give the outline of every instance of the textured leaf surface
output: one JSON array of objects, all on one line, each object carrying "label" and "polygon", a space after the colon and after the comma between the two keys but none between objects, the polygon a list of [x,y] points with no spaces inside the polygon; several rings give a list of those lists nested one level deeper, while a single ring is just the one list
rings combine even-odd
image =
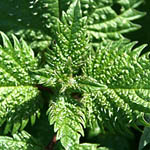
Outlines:
[{"label": "textured leaf surface", "polygon": [[81,0],[82,4],[83,14],[86,16],[88,16],[88,32],[95,38],[99,40],[108,39],[110,39],[115,40],[123,37],[122,34],[125,33],[126,33],[139,29],[140,26],[131,22],[131,21],[136,19],[142,17],[145,13],[137,11],[135,8],[140,5],[143,1],[143,0],[96,0]]},{"label": "textured leaf surface", "polygon": [[83,57],[85,57],[86,45],[85,39],[87,41],[84,26],[84,22],[86,22],[82,19],[82,15],[79,1],[76,0],[70,7],[67,11],[68,12],[63,14],[62,22],[58,21],[58,27],[56,31],[56,45],[54,50],[49,52],[48,63],[54,68],[55,66],[56,70],[58,66],[59,67],[58,69],[63,73],[65,73],[67,71],[65,66],[69,67],[67,66],[71,65],[76,69],[83,63]]},{"label": "textured leaf surface", "polygon": [[[95,117],[100,120],[101,124],[108,128],[113,129],[116,125],[119,129],[122,125],[124,127],[127,125],[131,124],[143,116],[144,112],[146,113],[150,112],[150,101],[149,103],[150,97],[149,93],[150,87],[149,89],[150,80],[149,76],[150,72],[149,67],[150,69],[150,61],[147,53],[139,57],[140,54],[145,45],[132,50],[132,48],[136,43],[125,44],[122,40],[117,42],[108,42],[100,46],[97,51],[92,53],[88,60],[89,60],[84,69],[84,79],[79,80],[79,81],[84,92],[84,97],[81,102],[87,107],[89,115],[93,116],[93,114],[97,116]],[[85,79],[90,81],[85,83]],[[95,84],[92,84],[94,80]],[[112,121],[112,124],[109,122]]]},{"label": "textured leaf surface", "polygon": [[81,3],[77,0],[72,3],[67,11],[67,13],[63,13],[62,21],[57,20],[58,26],[56,29],[56,37],[54,43],[52,47],[52,50],[49,50],[46,55],[46,59],[49,66],[50,67],[45,67],[45,70],[38,70],[40,71],[36,73],[40,75],[35,76],[37,77],[35,78],[40,79],[40,83],[44,83],[45,81],[45,84],[51,86],[55,84],[55,81],[60,82],[66,85],[71,83],[70,78],[74,75],[78,73],[81,66],[83,66],[88,50],[88,45],[87,43],[88,39],[85,32],[85,20],[86,19],[82,18],[82,14],[80,4]]},{"label": "textured leaf surface", "polygon": [[[53,35],[53,26],[55,23],[54,17],[58,18],[62,18],[62,10],[66,11],[72,1],[66,0],[59,1],[57,0],[43,0],[41,1],[37,0],[19,1],[9,0],[9,2],[1,1],[0,3],[1,13],[0,18],[2,21],[0,24],[0,30],[6,32],[10,35],[12,33],[24,38],[24,39],[30,43],[32,48],[36,49],[37,48],[42,50],[50,45],[51,39]],[[106,39],[117,39],[122,38],[122,33],[126,33],[132,31],[137,30],[140,26],[133,23],[131,21],[141,17],[145,14],[134,9],[144,1],[142,0],[126,0],[128,1],[120,0],[115,1],[111,0],[81,0],[81,4],[83,12],[83,15],[88,17],[88,31],[90,35],[99,40]],[[121,8],[117,8],[116,5],[118,6]],[[76,0],[71,0],[74,1]]]},{"label": "textured leaf surface", "polygon": [[44,150],[44,147],[40,144],[30,135],[27,132],[23,131],[21,133],[15,134],[13,135],[13,139],[12,137],[4,136],[0,136],[0,149],[3,150]]},{"label": "textured leaf surface", "polygon": [[34,69],[37,67],[37,63],[36,59],[35,59],[32,51],[26,44],[22,39],[21,45],[18,40],[13,35],[14,43],[14,48],[6,35],[2,33],[3,43],[3,47],[0,47],[0,61],[1,59],[0,68],[0,126],[5,122],[7,122],[4,132],[4,133],[8,133],[11,129],[12,127],[12,132],[16,132],[19,128],[23,129],[26,125],[30,116],[32,116],[30,120],[34,123],[35,122],[31,120],[35,120],[36,115],[39,111],[40,107],[39,93],[38,89],[34,86],[34,81],[30,76],[29,71],[30,69]]},{"label": "textured leaf surface", "polygon": [[9,34],[13,33],[20,37],[22,37],[31,44],[31,47],[34,48],[44,49],[44,48],[49,46],[51,39],[51,33],[50,35],[52,24],[53,26],[53,17],[59,17],[58,2],[58,0],[30,0],[26,1],[14,0],[11,0],[7,1],[0,1],[0,19],[1,21],[0,26],[0,30],[1,30],[8,33]]},{"label": "textured leaf surface", "polygon": [[83,128],[84,126],[85,128],[85,122],[86,122],[83,110],[76,104],[75,103],[71,97],[60,96],[55,99],[58,101],[51,103],[48,113],[49,111],[49,116],[50,124],[54,124],[54,131],[57,132],[57,140],[59,140],[60,139],[62,144],[66,149],[70,149],[74,144],[79,144],[79,139],[81,135],[84,135]]}]

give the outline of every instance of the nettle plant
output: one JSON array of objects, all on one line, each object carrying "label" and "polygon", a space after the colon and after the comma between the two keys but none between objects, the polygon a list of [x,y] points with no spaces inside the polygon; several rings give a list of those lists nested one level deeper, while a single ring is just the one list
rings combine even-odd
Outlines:
[{"label": "nettle plant", "polygon": [[[0,24],[2,41],[0,48],[0,150],[60,150],[64,149],[69,150],[122,150],[137,149],[134,145],[136,134],[141,135],[143,131],[143,127],[150,126],[149,122],[150,104],[150,64],[149,53],[140,54],[146,45],[136,47],[136,42],[131,42],[121,34],[139,29],[141,26],[130,22],[145,15],[146,14],[135,9],[144,1],[140,0],[39,0],[30,0],[26,1],[12,0],[8,2],[4,1],[0,1],[1,11],[0,16],[1,20]],[[149,145],[150,140],[146,137],[149,132],[149,128],[147,127],[144,132],[141,139],[139,149],[140,150]]]}]

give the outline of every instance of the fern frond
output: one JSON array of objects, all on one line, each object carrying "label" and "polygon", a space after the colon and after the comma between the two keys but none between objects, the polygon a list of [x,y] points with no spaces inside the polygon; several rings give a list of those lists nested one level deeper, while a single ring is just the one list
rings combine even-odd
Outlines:
[{"label": "fern frond", "polygon": [[29,72],[32,68],[33,70],[37,68],[37,61],[34,57],[33,51],[27,45],[22,39],[21,44],[19,42],[15,36],[13,36],[14,41],[14,45],[13,47],[11,43],[7,36],[3,33],[1,33],[3,40],[3,46],[4,47],[0,46],[0,59],[1,63],[0,64],[0,127],[5,122],[7,123],[5,129],[4,128],[4,133],[8,133],[11,129],[14,134],[18,129],[23,129],[26,125],[30,117],[31,117],[31,123],[34,124],[36,116],[37,115],[39,114],[39,110],[41,106],[40,93],[36,87],[35,86],[35,82],[31,77]]},{"label": "fern frond", "polygon": [[[104,42],[89,58],[84,68],[84,77],[78,81],[80,84],[80,86],[84,93],[84,98],[81,100],[83,104],[87,103],[88,109],[92,115],[95,115],[97,120],[98,118],[101,123],[100,124],[107,128],[113,129],[116,127],[121,128],[133,124],[137,121],[141,121],[144,114],[150,112],[150,101],[149,103],[150,98],[149,94],[150,88],[149,86],[150,82],[150,76],[149,78],[150,70],[150,62],[149,57],[148,59],[149,54],[145,54],[141,56],[139,55],[145,46],[145,44],[133,50],[132,49],[136,43],[134,42],[128,44],[122,41],[117,41],[115,42]],[[91,81],[97,82],[97,84],[93,84]],[[89,82],[86,82],[89,78],[94,80],[89,80]],[[88,88],[82,88],[86,86]],[[111,120],[112,124],[109,124]],[[88,103],[90,106],[89,108]]]},{"label": "fern frond", "polygon": [[[122,34],[125,33],[127,33],[136,30],[140,28],[140,25],[135,24],[130,21],[132,21],[141,17],[145,15],[145,13],[140,11],[136,10],[136,7],[140,5],[143,1],[144,0],[114,0],[116,1],[110,0],[81,0],[83,14],[89,18],[87,19],[88,25],[88,33],[94,37],[95,38],[99,40],[109,39],[114,40],[118,39],[123,38]],[[117,5],[117,8],[113,8],[116,7]]]},{"label": "fern frond", "polygon": [[12,139],[12,137],[4,136],[0,136],[0,149],[3,150],[44,150],[44,148],[42,144],[38,144],[40,143],[34,139],[31,135],[24,131],[23,131],[20,133],[14,134]]},{"label": "fern frond", "polygon": [[54,131],[57,132],[57,140],[59,140],[60,139],[63,146],[67,149],[71,149],[72,146],[76,144],[78,145],[79,143],[79,138],[84,135],[83,127],[85,127],[85,123],[86,123],[84,112],[82,108],[70,97],[62,96],[60,96],[56,98],[56,102],[52,102],[48,111],[49,115],[50,124],[54,124]]}]

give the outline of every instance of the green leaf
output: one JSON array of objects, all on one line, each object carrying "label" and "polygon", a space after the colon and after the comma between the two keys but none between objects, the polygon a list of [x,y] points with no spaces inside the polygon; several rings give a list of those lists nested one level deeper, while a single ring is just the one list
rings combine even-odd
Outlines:
[{"label": "green leaf", "polygon": [[[8,3],[4,1],[0,1],[1,11],[0,20],[3,20],[0,24],[0,30],[5,31],[9,35],[12,33],[16,35],[25,39],[29,43],[32,48],[42,50],[49,47],[53,36],[54,27],[56,24],[54,17],[62,19],[62,11],[66,11],[72,1],[66,0],[60,0],[62,1],[54,0],[43,0],[31,1],[31,0],[23,2],[18,0],[16,1],[11,1]],[[111,0],[94,0],[96,1],[88,0],[81,0],[81,4],[83,15],[88,17],[87,24],[88,22],[88,33],[98,40],[103,39],[117,39],[122,38],[122,33],[127,33],[136,30],[140,28],[140,26],[133,23],[131,21],[141,17],[145,14],[134,9],[144,1],[142,0],[126,0],[128,1],[120,0],[113,1]],[[117,14],[113,8],[117,3],[120,7],[120,14]],[[76,0],[71,0],[74,2]]]},{"label": "green leaf", "polygon": [[32,77],[36,79],[36,81],[39,85],[43,85],[47,87],[48,86],[52,86],[52,87],[56,86],[56,80],[57,80],[54,73],[54,69],[53,71],[49,65],[45,65],[44,68],[41,68],[37,70],[34,70],[32,73]]},{"label": "green leaf", "polygon": [[143,12],[137,11],[135,8],[140,5],[143,1],[144,0],[114,0],[116,1],[110,0],[81,0],[83,14],[88,17],[87,23],[88,25],[88,33],[94,37],[95,39],[100,40],[109,39],[114,40],[118,39],[123,38],[122,34],[125,33],[127,33],[136,30],[140,28],[140,25],[135,24],[130,21],[132,21],[141,17],[145,15],[145,13]]},{"label": "green leaf", "polygon": [[[83,143],[85,144],[77,144],[70,148],[72,150],[78,150],[76,149],[81,150],[98,150],[97,147],[99,145],[97,144]],[[98,149],[100,150],[109,150],[107,148],[103,149],[102,148],[101,146],[101,149]]]},{"label": "green leaf", "polygon": [[56,83],[67,85],[67,84],[70,85],[70,82],[67,82],[71,80],[72,76],[78,74],[86,59],[88,50],[88,38],[86,35],[86,28],[85,26],[86,22],[85,18],[82,18],[82,14],[79,0],[75,0],[70,6],[66,13],[63,12],[62,21],[57,20],[58,25],[56,29],[56,37],[53,45],[51,50],[48,50],[46,54],[46,60],[49,66],[49,69],[46,65],[45,70],[46,71],[39,70],[39,72],[37,72],[36,78],[40,79],[40,83],[43,83],[48,86],[52,86]]},{"label": "green leaf", "polygon": [[67,149],[72,149],[70,148],[74,145],[78,145],[79,143],[79,138],[84,135],[83,127],[85,127],[85,123],[86,123],[84,112],[80,106],[70,97],[62,96],[58,96],[60,97],[56,97],[56,101],[51,102],[50,107],[48,111],[49,117],[48,116],[51,125],[54,124],[54,131],[57,132],[57,140],[59,140],[60,139],[63,146]]},{"label": "green leaf", "polygon": [[31,78],[30,74],[30,70],[38,68],[37,67],[37,61],[34,57],[33,51],[27,45],[22,39],[21,41],[21,45],[15,36],[13,36],[14,41],[14,45],[13,47],[11,43],[7,36],[3,33],[1,33],[3,40],[3,46],[4,47],[0,46],[0,62],[1,60],[0,67],[0,125],[1,127],[4,122],[6,122],[6,126],[3,133],[7,134],[11,129],[14,134],[18,129],[23,129],[26,125],[29,119],[29,117],[33,118],[32,116],[36,117],[36,114],[38,114],[41,106],[42,106],[42,103],[40,99],[40,93],[36,87],[35,88],[35,83],[34,79]]},{"label": "green leaf", "polygon": [[26,132],[24,131],[20,132],[22,133],[15,134],[13,135],[13,139],[12,137],[4,136],[0,136],[0,149],[3,150],[11,150],[9,149],[14,150],[44,150],[44,148],[41,143],[40,145],[39,142]]},{"label": "green leaf", "polygon": [[0,18],[1,21],[0,26],[0,30],[7,32],[8,35],[12,34],[12,33],[24,39],[29,43],[32,48],[37,49],[37,48],[42,50],[50,45],[51,39],[51,34],[50,34],[54,21],[53,17],[59,17],[59,11],[58,0],[32,0],[26,1],[15,0],[7,2],[8,1],[0,1],[0,7],[1,11]]},{"label": "green leaf", "polygon": [[[114,130],[116,128],[122,132],[122,128],[124,128],[134,124],[135,126],[135,122],[138,121],[142,124],[145,123],[141,121],[145,113],[150,113],[150,97],[149,93],[150,89],[149,85],[150,83],[149,71],[150,66],[149,53],[139,56],[145,45],[143,45],[133,50],[132,49],[136,42],[130,43],[126,43],[122,41],[117,41],[115,42],[106,42],[102,43],[98,49],[89,56],[88,61],[83,69],[84,76],[77,81],[80,83],[80,87],[84,93],[81,101],[87,109],[87,113],[89,117],[94,115],[97,120],[98,118],[100,125],[110,129],[110,130]],[[97,81],[97,85],[90,84],[91,81],[83,83],[85,79],[88,80],[89,78]]]},{"label": "green leaf", "polygon": [[[58,19],[58,25],[56,31],[56,39],[54,46],[54,50],[48,51],[47,56],[48,54],[47,60],[48,64],[53,68],[54,68],[60,72],[62,73],[69,72],[71,75],[71,73],[76,71],[83,63],[83,60],[86,55],[87,45],[87,39],[85,31],[85,20],[86,19],[82,18],[80,3],[79,0],[77,0],[72,3],[67,11],[67,13],[63,13],[62,20],[62,22],[61,23]],[[69,67],[71,68],[67,71],[66,68],[70,68]]]}]

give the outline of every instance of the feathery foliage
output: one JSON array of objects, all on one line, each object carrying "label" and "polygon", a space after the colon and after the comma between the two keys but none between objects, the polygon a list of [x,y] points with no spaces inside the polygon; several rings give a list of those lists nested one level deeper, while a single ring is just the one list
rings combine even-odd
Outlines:
[{"label": "feathery foliage", "polygon": [[[146,126],[150,125],[148,120],[145,116],[149,117],[150,109],[150,64],[149,53],[142,54],[146,45],[136,47],[136,42],[129,42],[122,34],[139,29],[141,25],[131,22],[145,15],[146,14],[136,9],[144,0],[72,0],[64,0],[60,1],[56,0],[30,0],[21,2],[17,0],[10,0],[9,4],[4,1],[0,2],[1,9],[0,20],[1,18],[0,29],[6,33],[1,32],[2,39],[2,43],[0,47],[0,143],[0,149],[9,150],[35,150],[56,150],[117,150],[113,142],[109,144],[103,139],[114,136],[114,140],[118,138],[128,145],[120,147],[123,150],[124,148],[135,149],[127,141],[134,141],[134,133],[131,129],[135,128],[137,132]],[[141,139],[140,150],[147,146],[143,141],[149,139],[144,135],[148,132],[147,127]],[[31,125],[27,123],[31,120]],[[46,113],[48,120],[45,118]],[[17,35],[20,39],[18,41]],[[35,52],[30,48],[31,46]],[[32,133],[34,131],[39,133]],[[32,128],[33,124],[35,128]]]}]

